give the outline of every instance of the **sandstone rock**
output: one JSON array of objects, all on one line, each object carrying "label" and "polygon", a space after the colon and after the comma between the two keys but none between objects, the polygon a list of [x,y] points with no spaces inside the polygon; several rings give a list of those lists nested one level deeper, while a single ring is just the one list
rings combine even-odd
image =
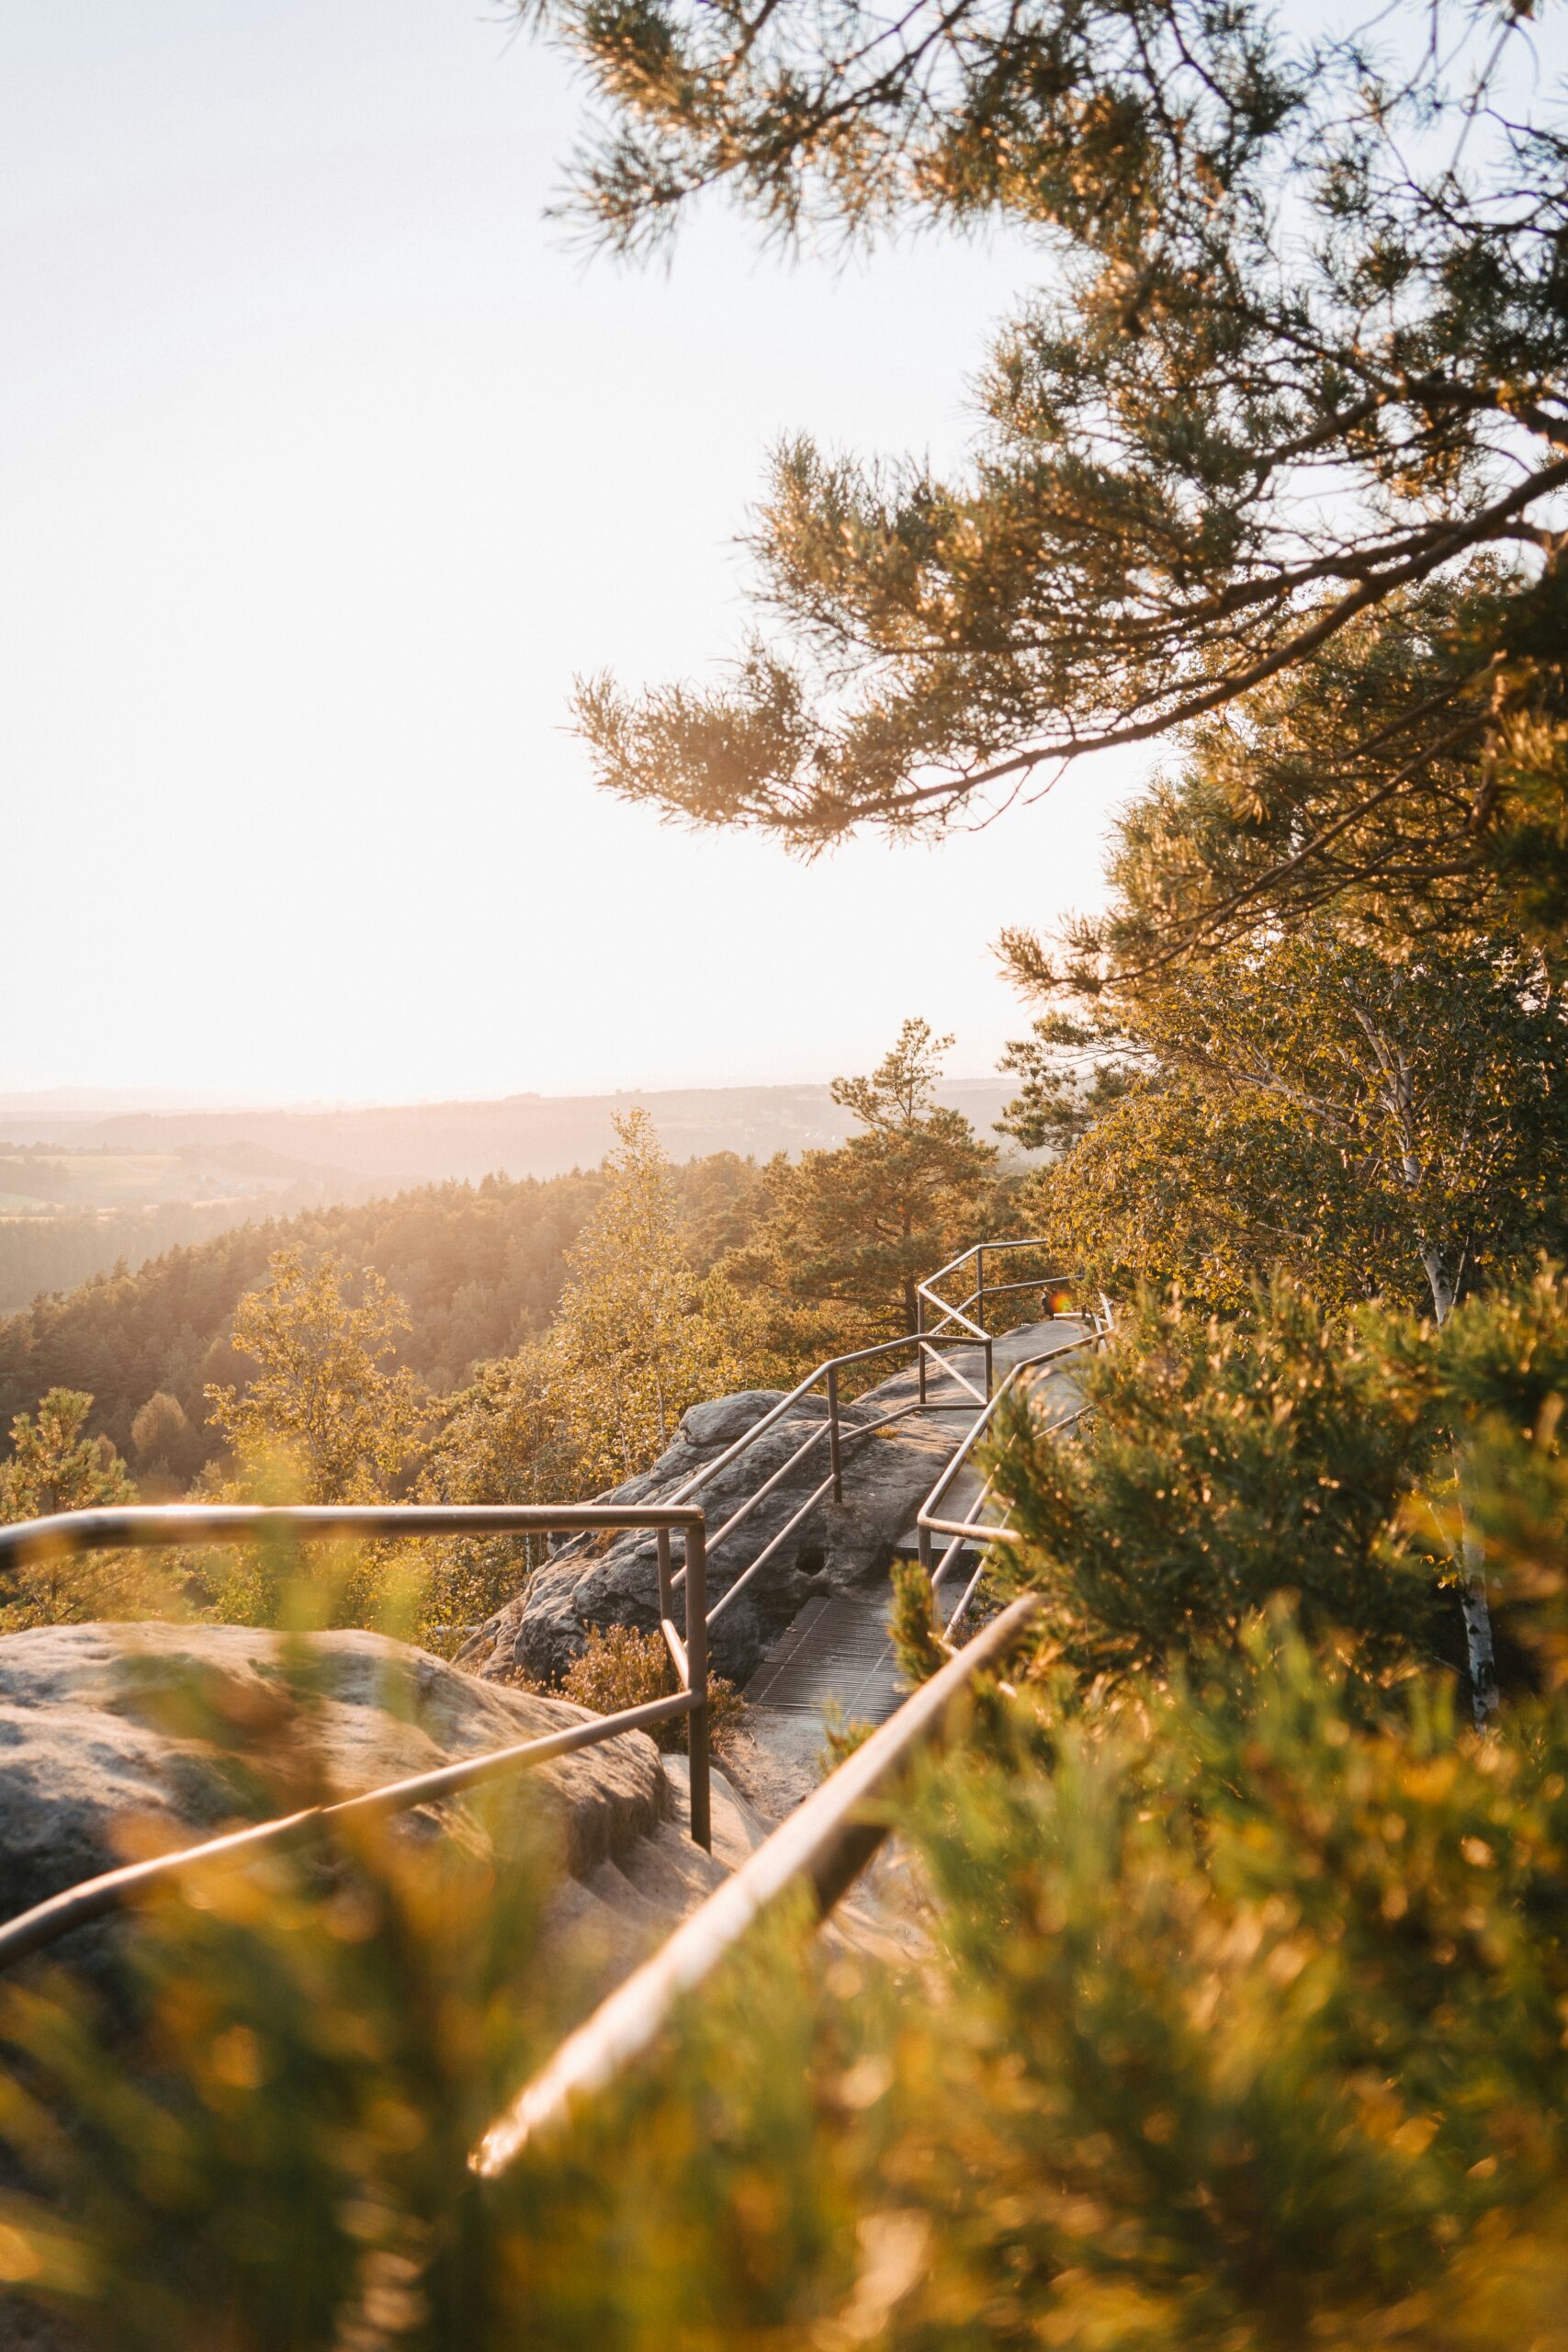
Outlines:
[{"label": "sandstone rock", "polygon": [[[928,1492],[953,1441],[949,1435],[908,1419],[848,1445],[850,1433],[902,1402],[908,1381],[889,1383],[840,1410],[847,1449],[844,1503],[818,1502],[714,1629],[711,1656],[715,1671],[743,1683],[771,1642],[814,1593],[856,1588],[885,1574],[897,1538]],[[631,1532],[613,1538],[581,1536],[562,1545],[536,1574],[526,1593],[498,1613],[458,1652],[458,1663],[487,1679],[504,1680],[519,1671],[541,1684],[557,1681],[582,1649],[590,1627],[621,1624],[653,1631],[659,1623],[656,1542],[651,1534]],[[649,1471],[618,1487],[607,1501],[655,1501],[672,1494],[778,1405],[782,1392],[757,1389],[697,1405],[688,1410],[671,1444]],[[825,1433],[730,1536],[709,1551],[710,1608],[781,1532],[829,1472]],[[799,1403],[700,1492],[711,1536],[827,1421],[826,1402],[810,1396]]]},{"label": "sandstone rock", "polygon": [[[306,1720],[333,1793],[346,1795],[590,1719],[582,1708],[479,1682],[434,1657],[370,1633],[345,1630],[305,1637],[297,1653],[318,1694],[307,1718],[295,1718],[297,1674],[282,1637],[266,1630],[159,1624],[71,1624],[0,1638],[0,1919],[124,1860],[129,1832],[141,1851],[196,1841],[238,1821],[288,1810],[289,1794],[251,1765],[269,1724]],[[670,1788],[653,1743],[633,1733],[501,1781],[497,1837],[546,1811],[558,1829],[568,1871],[583,1877],[652,1831],[670,1812]],[[101,1955],[104,1929],[86,1929],[70,1939],[73,1960]],[[450,1805],[439,1816],[448,1835],[457,1815]]]}]

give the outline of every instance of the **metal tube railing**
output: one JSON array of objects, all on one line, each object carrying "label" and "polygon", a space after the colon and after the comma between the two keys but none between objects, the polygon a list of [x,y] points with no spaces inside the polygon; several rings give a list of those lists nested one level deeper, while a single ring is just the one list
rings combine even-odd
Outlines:
[{"label": "metal tube railing", "polygon": [[311,1807],[102,1874],[67,1889],[0,1926],[0,1969],[12,1964],[70,1931],[115,1912],[155,1884],[179,1878],[207,1864],[292,1849],[343,1824],[371,1819],[450,1798],[513,1770],[531,1769],[626,1732],[649,1729],[682,1715],[694,1716],[697,1701],[688,1690],[606,1718],[598,1718],[531,1741],[452,1764],[332,1804]]},{"label": "metal tube railing", "polygon": [[[969,1337],[985,1337],[985,1299],[1023,1290],[1069,1284],[1068,1277],[1045,1275],[1017,1283],[987,1283],[985,1278],[985,1261],[990,1253],[1028,1250],[1046,1251],[1052,1245],[1043,1237],[1021,1237],[978,1242],[916,1285],[921,1329],[929,1337],[947,1337],[942,1325],[954,1320],[961,1322]],[[937,1286],[951,1275],[973,1262],[976,1270],[976,1288],[957,1306],[942,1298]],[[942,1319],[934,1328],[926,1325],[924,1309],[927,1305],[937,1309]],[[978,1309],[979,1322],[970,1319],[968,1308]]]},{"label": "metal tube railing", "polygon": [[[986,1283],[987,1251],[1045,1248],[1038,1238],[978,1243],[917,1287],[917,1331],[826,1360],[730,1445],[660,1503],[551,1505],[135,1506],[63,1514],[0,1530],[0,1566],[28,1565],[69,1553],[194,1544],[520,1533],[525,1535],[651,1530],[656,1533],[660,1629],[682,1689],[673,1696],[551,1736],[246,1830],[71,1888],[0,1930],[0,1963],[118,1904],[151,1878],[193,1867],[207,1854],[243,1852],[318,1834],[324,1825],[356,1810],[389,1811],[438,1798],[495,1774],[683,1714],[688,1716],[692,1836],[705,1847],[711,1844],[708,1669],[709,1630],[829,1490],[840,1499],[846,1447],[909,1413],[929,1408],[928,1361],[936,1363],[983,1410],[918,1518],[921,1559],[929,1566],[931,1532],[953,1536],[934,1579],[941,1578],[965,1537],[1010,1540],[1010,1531],[938,1520],[933,1512],[1021,1373],[1102,1340],[1111,1329],[1111,1307],[1101,1294],[1104,1324],[1089,1339],[1014,1368],[993,1398],[992,1340],[984,1327],[986,1297],[1035,1287],[1034,1283]],[[813,1432],[710,1539],[695,1496],[824,1381],[829,1410],[823,1432]],[[707,1552],[735,1531],[824,1434],[829,1443],[829,1473],[710,1610],[705,1590]],[[840,1425],[840,1380],[845,1368],[913,1348],[917,1399],[845,1431]],[[958,1309],[942,1299],[934,1285],[973,1261],[977,1285]],[[975,1346],[985,1350],[985,1396],[941,1351]],[[671,1535],[683,1533],[685,1560],[677,1571],[671,1563]],[[674,1623],[674,1594],[685,1586],[684,1637]],[[927,1305],[936,1307],[942,1322],[928,1328]],[[951,1622],[956,1623],[971,1596],[966,1592]]]},{"label": "metal tube railing", "polygon": [[919,1747],[942,1732],[953,1704],[980,1673],[1006,1654],[1040,1604],[1031,1593],[1015,1601],[910,1698],[831,1774],[705,1904],[570,2037],[486,2134],[469,2163],[482,2178],[501,2176],[526,2144],[566,2118],[575,2102],[602,2091],[656,2046],[678,2005],[705,1983],[766,1910],[796,1887],[807,1891],[818,1920],[826,1917],[886,1836],[888,1824],[865,1811],[900,1773]]},{"label": "metal tube railing", "polygon": [[167,1548],[189,1544],[435,1536],[657,1529],[687,1531],[705,1522],[701,1510],[674,1499],[660,1504],[509,1505],[132,1505],[64,1513],[0,1528],[0,1567],[36,1564],[65,1554],[109,1549]]},{"label": "metal tube railing", "polygon": [[717,1622],[761,1568],[773,1558],[786,1539],[830,1489],[833,1476],[830,1472],[801,1504],[747,1567],[727,1589],[709,1614],[710,1626]]},{"label": "metal tube railing", "polygon": [[[1100,1294],[1104,1315],[1092,1317],[1093,1328],[1084,1338],[1021,1360],[1010,1369],[1001,1386],[979,1416],[927,1498],[917,1517],[919,1564],[928,1576],[932,1595],[964,1550],[976,1543],[1018,1544],[1022,1539],[1007,1523],[1008,1512],[1000,1521],[988,1521],[980,1517],[995,1488],[995,1476],[986,1481],[966,1521],[939,1517],[941,1506],[1008,1395],[1030,1375],[1060,1365],[1063,1359],[1108,1345],[1112,1328],[1110,1302]],[[982,1556],[942,1631],[947,1643],[964,1617],[984,1579],[987,1562]],[[1071,1427],[1083,1419],[1088,1408],[1079,1406],[1048,1424],[1048,1433]],[[951,1537],[940,1562],[932,1566],[931,1537],[934,1532]]]},{"label": "metal tube railing", "polygon": [[916,1334],[907,1334],[824,1360],[711,1463],[704,1465],[672,1492],[671,1502],[686,1502],[751,1446],[820,1383],[825,1383],[829,1373],[840,1373],[846,1367],[914,1346]]},{"label": "metal tube railing", "polygon": [[[841,1466],[842,1454],[852,1444],[921,1409],[913,1402],[891,1409],[870,1421],[854,1424],[842,1435],[839,1450]],[[746,1501],[716,1534],[709,1537],[707,1546],[709,1557],[719,1544],[779,1482],[784,1471],[779,1472]],[[816,1432],[783,1467],[791,1468],[825,1434],[830,1434],[830,1425],[825,1423],[821,1432]],[[815,1503],[835,1481],[831,1466],[828,1478],[823,1481],[811,1498]],[[679,1590],[686,1574],[683,1567],[673,1574],[672,1588]],[[710,1613],[710,1625],[728,1598],[728,1589]],[[775,1536],[767,1549],[770,1557],[779,1539]],[[759,1563],[754,1561],[745,1573],[748,1577]],[[797,1512],[792,1525],[804,1514]],[[834,1499],[842,1499],[839,1491]]]},{"label": "metal tube railing", "polygon": [[808,1453],[832,1435],[830,1424],[826,1421],[807,1438],[747,1500],[743,1502],[710,1538],[708,1547],[710,1555],[739,1527]]},{"label": "metal tube railing", "polygon": [[206,1861],[285,1849],[322,1834],[333,1825],[439,1802],[491,1778],[683,1716],[688,1720],[691,1835],[711,1850],[708,1665],[705,1516],[699,1506],[667,1503],[637,1505],[559,1505],[133,1506],[58,1515],[0,1529],[0,1566],[32,1564],[80,1552],[220,1543],[573,1532],[653,1529],[660,1538],[661,1601],[668,1589],[670,1535],[679,1529],[685,1543],[686,1629],[682,1643],[666,1609],[660,1621],[682,1689],[672,1695],[478,1758],[468,1758],[350,1798],[251,1826],[96,1877],[62,1892],[0,1927],[0,1968],[118,1907],[152,1883],[178,1876]]}]

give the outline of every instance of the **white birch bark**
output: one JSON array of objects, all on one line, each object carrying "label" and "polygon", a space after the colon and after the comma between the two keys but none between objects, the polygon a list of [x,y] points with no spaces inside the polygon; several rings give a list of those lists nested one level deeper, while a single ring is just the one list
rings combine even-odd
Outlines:
[{"label": "white birch bark", "polygon": [[[1494,1642],[1486,1587],[1483,1549],[1465,1503],[1463,1455],[1456,1441],[1454,1457],[1459,1505],[1463,1580],[1461,1594],[1475,1728],[1487,1731],[1499,1707]],[[1439,1251],[1422,1251],[1439,1327],[1445,1320],[1454,1303],[1458,1285]]]},{"label": "white birch bark", "polygon": [[1461,1476],[1461,1542],[1464,1573],[1461,1599],[1475,1727],[1483,1732],[1489,1729],[1499,1706],[1493,1635],[1485,1580],[1483,1547],[1463,1504]]}]

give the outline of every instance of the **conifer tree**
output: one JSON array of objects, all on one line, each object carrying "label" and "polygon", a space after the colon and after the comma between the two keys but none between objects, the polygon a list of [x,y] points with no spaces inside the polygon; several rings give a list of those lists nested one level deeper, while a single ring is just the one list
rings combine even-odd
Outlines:
[{"label": "conifer tree", "polygon": [[11,1457],[0,1464],[0,1521],[18,1521],[68,1511],[133,1501],[136,1490],[125,1465],[110,1442],[85,1433],[94,1400],[87,1393],[55,1386],[41,1398],[35,1414],[20,1413],[11,1420]]},{"label": "conifer tree", "polygon": [[[1392,878],[1473,868],[1478,843],[1540,936],[1559,933],[1568,899],[1562,566],[1554,503],[1568,482],[1568,126],[1561,81],[1533,66],[1527,12],[1397,0],[1367,26],[1189,0],[959,0],[885,17],[857,0],[813,11],[753,0],[597,9],[583,0],[535,0],[525,12],[585,64],[603,110],[575,177],[579,219],[613,248],[657,243],[704,190],[724,189],[785,241],[923,222],[967,228],[1001,216],[1039,235],[1043,284],[998,335],[981,385],[982,434],[973,465],[952,476],[827,452],[804,432],[778,449],[753,537],[766,619],[730,688],[682,685],[635,695],[598,678],[581,690],[579,718],[606,786],[696,821],[763,825],[809,852],[860,822],[934,831],[1046,781],[1088,750],[1147,741],[1224,711],[1356,636],[1359,662],[1414,681],[1402,710],[1347,698],[1328,817],[1357,828],[1353,863]],[[1295,786],[1265,765],[1257,783],[1283,815]],[[1414,858],[1402,839],[1407,807],[1425,837]],[[1289,837],[1277,865],[1313,847],[1312,831]]]},{"label": "conifer tree", "polygon": [[[35,1413],[19,1413],[11,1421],[12,1455],[0,1464],[0,1522],[14,1522],[136,1501],[137,1490],[125,1464],[108,1439],[85,1434],[94,1398],[84,1392],[55,1386],[40,1399]],[[0,1634],[34,1625],[147,1612],[155,1580],[127,1555],[100,1554],[73,1558],[62,1555],[0,1575]]]},{"label": "conifer tree", "polygon": [[937,1102],[936,1088],[951,1037],[937,1036],[924,1020],[911,1018],[872,1074],[833,1081],[832,1099],[856,1119],[862,1131],[838,1148],[808,1150],[796,1162],[776,1161],[769,1171],[771,1207],[752,1242],[729,1262],[739,1281],[764,1284],[784,1296],[839,1305],[870,1335],[917,1329],[917,1280],[1006,1220],[1010,1214],[995,1147],[979,1140],[962,1114]]}]

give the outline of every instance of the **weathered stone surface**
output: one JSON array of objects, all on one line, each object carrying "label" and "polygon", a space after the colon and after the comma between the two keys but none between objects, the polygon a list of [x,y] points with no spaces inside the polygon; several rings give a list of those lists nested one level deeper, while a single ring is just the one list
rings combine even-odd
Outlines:
[{"label": "weathered stone surface", "polygon": [[[243,1755],[272,1724],[306,1721],[333,1793],[346,1795],[588,1720],[584,1709],[480,1682],[432,1656],[367,1632],[340,1631],[308,1636],[301,1646],[321,1697],[305,1718],[293,1718],[289,1660],[276,1634],[232,1626],[90,1624],[39,1629],[0,1639],[0,1919],[126,1860],[128,1834],[142,1851],[194,1842],[235,1822],[287,1810],[288,1797],[245,1768]],[[652,1831],[670,1810],[669,1786],[652,1742],[633,1733],[501,1781],[496,1836],[546,1808],[558,1826],[568,1870],[584,1876]],[[101,1930],[73,1938],[73,1957]]]},{"label": "weathered stone surface", "polygon": [[[814,1593],[855,1588],[886,1573],[895,1540],[929,1490],[953,1442],[950,1434],[907,1420],[851,1443],[849,1434],[903,1400],[897,1383],[840,1408],[846,1445],[845,1501],[818,1501],[712,1632],[714,1670],[740,1682],[750,1675],[768,1645]],[[494,1616],[458,1653],[458,1662],[486,1679],[504,1679],[518,1670],[538,1682],[556,1681],[582,1649],[590,1627],[621,1624],[653,1631],[659,1623],[656,1542],[652,1535],[631,1532],[615,1538],[579,1537],[561,1546],[536,1574],[528,1592]],[[730,1536],[709,1550],[708,1586],[710,1608],[784,1528],[828,1473],[827,1405],[817,1397],[804,1399],[700,1492],[711,1536],[812,1436],[820,1438]],[[621,1486],[609,1499],[631,1502],[667,1498],[778,1405],[781,1392],[758,1389],[700,1404],[688,1410],[671,1446],[649,1472]]]}]

